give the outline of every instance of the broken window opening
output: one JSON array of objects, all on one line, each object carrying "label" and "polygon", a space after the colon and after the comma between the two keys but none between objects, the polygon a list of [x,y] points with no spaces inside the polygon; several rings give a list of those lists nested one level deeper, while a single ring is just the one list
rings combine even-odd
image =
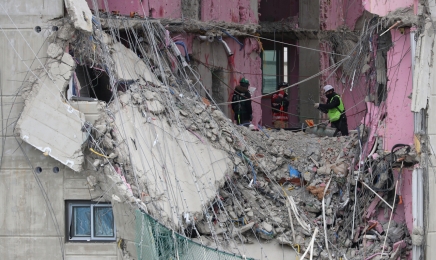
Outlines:
[{"label": "broken window opening", "polygon": [[386,100],[387,96],[387,88],[386,84],[378,84],[377,91],[376,89],[377,97],[375,105],[378,106],[384,101]]},{"label": "broken window opening", "polygon": [[97,204],[90,201],[66,201],[66,208],[67,214],[66,218],[67,228],[66,232],[68,241],[115,241],[116,237],[116,230],[112,207],[110,204],[104,203],[99,203]]},{"label": "broken window opening", "polygon": [[73,100],[91,100],[88,98],[97,99],[108,103],[111,101],[113,94],[111,90],[110,80],[106,72],[92,68],[86,67],[88,66],[78,65],[70,81],[70,86],[68,90],[69,94],[66,95]]},{"label": "broken window opening", "polygon": [[388,80],[387,75],[387,53],[392,46],[392,38],[390,33],[387,33],[377,38],[377,49],[375,63],[376,67],[377,79],[376,96],[375,105],[378,106],[387,99],[387,84]]}]

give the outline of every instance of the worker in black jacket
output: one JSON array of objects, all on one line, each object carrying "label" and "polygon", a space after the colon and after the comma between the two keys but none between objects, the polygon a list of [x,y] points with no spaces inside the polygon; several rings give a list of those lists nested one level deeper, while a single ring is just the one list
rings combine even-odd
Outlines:
[{"label": "worker in black jacket", "polygon": [[334,88],[330,85],[324,86],[324,91],[327,98],[327,104],[314,103],[314,107],[318,109],[322,112],[328,114],[329,119],[333,128],[334,126],[336,129],[334,136],[340,131],[343,136],[348,136],[349,132],[348,131],[347,118],[346,118],[344,105],[341,98],[338,94],[334,92]]},{"label": "worker in black jacket", "polygon": [[232,98],[232,111],[233,109],[235,119],[238,125],[243,125],[248,127],[252,119],[252,114],[251,97],[250,93],[248,89],[249,85],[250,85],[248,80],[243,77],[240,81],[240,85],[236,86]]}]

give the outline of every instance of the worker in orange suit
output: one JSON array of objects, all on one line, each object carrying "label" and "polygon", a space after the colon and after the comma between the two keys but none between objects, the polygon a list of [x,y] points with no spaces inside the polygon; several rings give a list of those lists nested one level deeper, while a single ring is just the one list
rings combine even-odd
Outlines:
[{"label": "worker in orange suit", "polygon": [[289,102],[287,99],[287,95],[284,89],[290,85],[286,82],[281,82],[280,84],[279,82],[277,89],[278,91],[274,93],[271,99],[271,103],[273,118],[272,117],[273,124],[275,128],[287,128],[288,126],[288,119],[289,121],[287,110],[288,112]]}]

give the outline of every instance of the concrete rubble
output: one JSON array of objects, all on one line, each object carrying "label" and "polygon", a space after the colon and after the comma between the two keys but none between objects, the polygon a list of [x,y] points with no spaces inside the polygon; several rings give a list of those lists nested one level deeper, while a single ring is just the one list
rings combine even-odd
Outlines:
[{"label": "concrete rubble", "polygon": [[[390,155],[380,150],[377,158],[371,157],[361,163],[373,165],[369,172],[360,171],[359,158],[360,148],[366,136],[364,129],[347,137],[322,137],[310,132],[262,129],[256,131],[236,126],[215,106],[192,91],[192,80],[176,78],[169,61],[174,54],[168,48],[160,60],[151,48],[154,37],[161,36],[164,31],[158,23],[149,24],[155,35],[145,32],[141,51],[130,49],[105,32],[95,23],[91,31],[88,26],[78,22],[75,9],[67,4],[68,10],[74,21],[75,28],[61,26],[58,34],[52,37],[48,52],[48,78],[36,80],[26,95],[26,105],[15,130],[23,140],[78,172],[84,169],[88,172],[87,182],[90,187],[99,187],[105,191],[104,199],[128,204],[150,214],[167,226],[197,240],[201,236],[221,242],[221,249],[235,253],[237,245],[271,241],[299,249],[302,254],[309,246],[316,226],[320,230],[314,240],[313,255],[322,259],[346,256],[346,259],[381,259],[380,252],[388,253],[391,260],[402,256],[414,244],[422,243],[422,230],[417,229],[411,237],[403,223],[389,222],[389,216],[385,222],[379,222],[378,213],[390,214],[390,208],[373,192],[366,188],[365,183],[377,191],[391,205],[396,195],[390,186],[388,193],[383,187],[392,185],[388,177],[384,183],[372,178],[371,170],[383,176],[382,165],[397,166],[396,161],[389,161]],[[68,100],[58,98],[67,87],[77,62],[89,66],[89,62],[97,69],[108,75],[114,95],[110,103],[99,102],[100,114],[94,122],[85,119],[85,115],[68,105]],[[413,150],[399,149],[394,157],[413,154]],[[139,58],[137,53],[148,57],[148,63]],[[62,52],[68,43],[70,47],[70,54]],[[92,32],[93,41],[89,41],[89,35],[83,31]],[[408,156],[408,163],[414,163],[413,157]],[[156,65],[164,67],[162,73]]]}]

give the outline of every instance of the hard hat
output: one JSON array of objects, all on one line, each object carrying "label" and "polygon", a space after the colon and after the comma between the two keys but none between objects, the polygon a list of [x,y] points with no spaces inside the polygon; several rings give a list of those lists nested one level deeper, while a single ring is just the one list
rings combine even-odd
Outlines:
[{"label": "hard hat", "polygon": [[286,87],[290,85],[286,82],[281,82],[278,84],[278,88],[282,87]]},{"label": "hard hat", "polygon": [[240,83],[250,84],[249,83],[249,82],[246,78],[242,78],[240,81]]},{"label": "hard hat", "polygon": [[331,90],[335,89],[330,85],[326,85],[323,87],[324,91],[325,92],[326,92],[330,90]]}]

